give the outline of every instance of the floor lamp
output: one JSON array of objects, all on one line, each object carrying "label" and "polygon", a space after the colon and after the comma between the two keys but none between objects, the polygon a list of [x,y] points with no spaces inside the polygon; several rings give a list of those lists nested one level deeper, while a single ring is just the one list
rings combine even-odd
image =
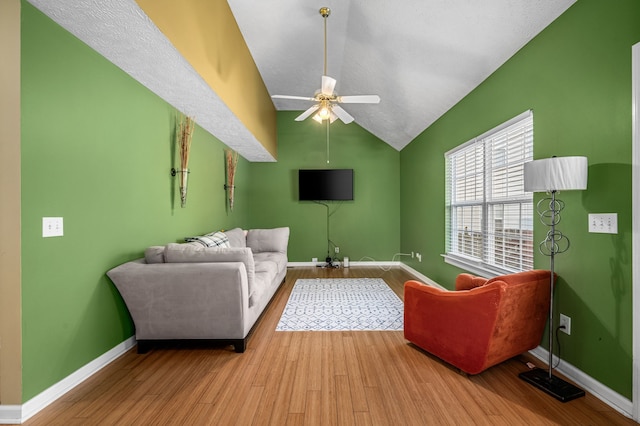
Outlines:
[{"label": "floor lamp", "polygon": [[569,239],[555,228],[561,219],[560,212],[564,207],[564,203],[556,197],[556,192],[570,190],[584,190],[587,186],[587,157],[553,157],[548,159],[535,160],[524,164],[524,190],[528,192],[545,192],[549,195],[538,202],[537,209],[542,223],[549,227],[546,237],[539,245],[539,249],[542,254],[550,257],[550,283],[549,336],[549,347],[548,370],[537,368],[521,373],[519,377],[553,396],[560,401],[566,402],[585,395],[583,390],[553,375],[553,301],[555,275],[554,270],[555,255],[566,251],[569,247]]}]

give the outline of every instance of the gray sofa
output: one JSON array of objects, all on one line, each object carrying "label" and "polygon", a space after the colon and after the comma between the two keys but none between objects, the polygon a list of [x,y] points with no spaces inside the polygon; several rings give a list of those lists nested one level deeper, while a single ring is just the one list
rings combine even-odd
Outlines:
[{"label": "gray sofa", "polygon": [[233,345],[236,352],[244,352],[247,339],[253,327],[286,276],[289,228],[257,229],[247,231],[237,228],[229,231],[213,233],[205,236],[188,238],[188,243],[149,247],[145,252],[145,258],[128,262],[110,270],[107,274],[121,294],[134,322],[139,353],[145,352],[153,341],[164,340],[209,340],[222,341]]}]

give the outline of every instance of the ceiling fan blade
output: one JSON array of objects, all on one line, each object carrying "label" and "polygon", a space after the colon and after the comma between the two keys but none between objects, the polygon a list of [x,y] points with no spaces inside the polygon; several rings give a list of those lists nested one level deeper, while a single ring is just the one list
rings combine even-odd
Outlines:
[{"label": "ceiling fan blade", "polygon": [[304,120],[312,114],[319,108],[319,104],[316,104],[309,108],[300,115],[294,119],[296,120],[294,121],[302,121]]},{"label": "ceiling fan blade", "polygon": [[341,107],[337,105],[332,105],[332,110],[338,118],[346,124],[348,124],[354,121],[354,118],[342,108]]},{"label": "ceiling fan blade", "polygon": [[297,100],[314,101],[317,99],[310,97],[293,96],[287,95],[272,95],[271,97],[274,99],[288,99]]},{"label": "ceiling fan blade", "polygon": [[323,75],[322,78],[322,86],[321,93],[325,95],[329,95],[329,96],[333,94],[336,83],[336,80],[328,76]]},{"label": "ceiling fan blade", "polygon": [[336,101],[340,103],[365,103],[376,104],[380,102],[380,97],[377,95],[354,95],[350,96],[341,96],[337,97]]}]

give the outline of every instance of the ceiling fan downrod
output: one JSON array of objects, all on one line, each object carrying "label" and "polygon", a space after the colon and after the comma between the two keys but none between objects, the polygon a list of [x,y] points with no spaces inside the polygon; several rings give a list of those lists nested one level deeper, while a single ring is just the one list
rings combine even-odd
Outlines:
[{"label": "ceiling fan downrod", "polygon": [[381,101],[378,95],[361,95],[339,96],[334,91],[336,83],[335,79],[327,75],[327,19],[330,15],[331,11],[329,7],[322,7],[318,10],[324,21],[324,69],[321,87],[312,97],[308,97],[285,95],[272,95],[272,99],[286,99],[310,101],[315,103],[296,118],[295,121],[302,121],[310,117],[321,124],[325,120],[329,123],[333,123],[336,119],[340,119],[344,124],[348,124],[354,121],[354,118],[338,104],[343,103],[377,104]]},{"label": "ceiling fan downrod", "polygon": [[331,9],[327,7],[321,7],[319,10],[320,15],[324,18],[324,70],[323,75],[327,75],[327,19],[330,15],[331,11]]}]

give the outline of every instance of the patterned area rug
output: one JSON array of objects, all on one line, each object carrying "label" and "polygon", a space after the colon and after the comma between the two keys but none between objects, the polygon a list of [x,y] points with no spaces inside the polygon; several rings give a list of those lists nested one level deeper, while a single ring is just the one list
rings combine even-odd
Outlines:
[{"label": "patterned area rug", "polygon": [[381,278],[362,278],[360,279],[301,279],[297,280],[275,331],[334,331],[357,330],[403,330],[403,303]]}]

